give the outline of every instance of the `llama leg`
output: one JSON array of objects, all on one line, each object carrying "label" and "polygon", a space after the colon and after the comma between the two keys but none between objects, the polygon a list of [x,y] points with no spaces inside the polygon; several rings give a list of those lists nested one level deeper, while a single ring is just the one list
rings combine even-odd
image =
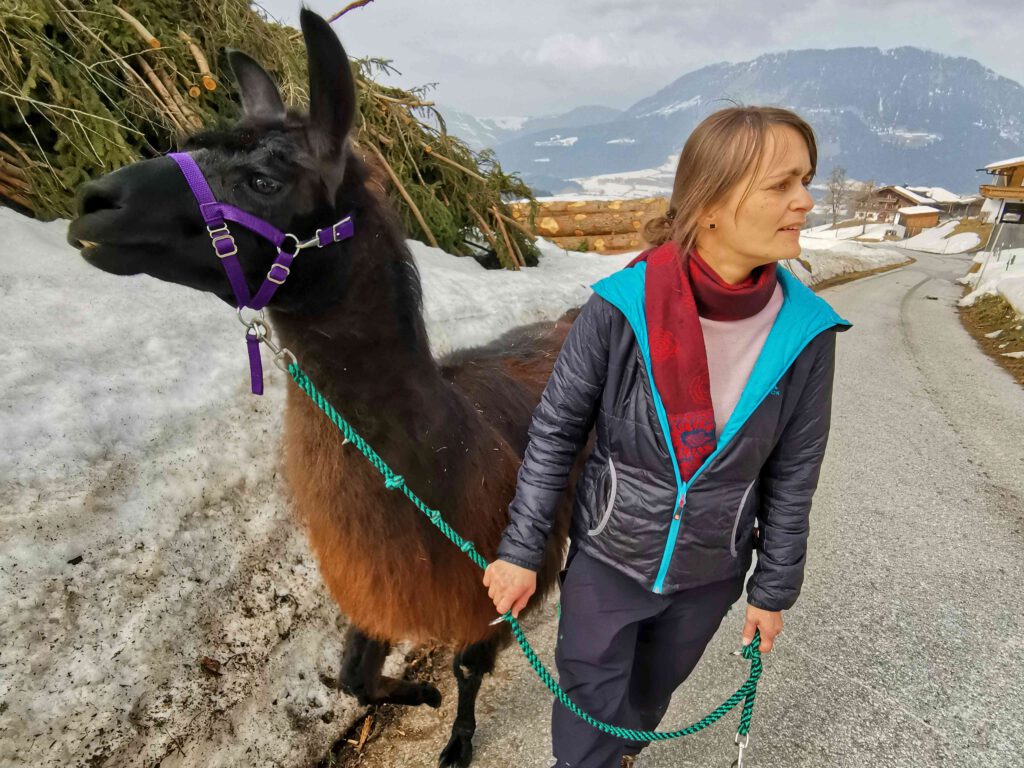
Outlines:
[{"label": "llama leg", "polygon": [[476,729],[475,714],[475,704],[483,676],[493,671],[498,650],[501,646],[501,636],[498,635],[490,639],[470,645],[456,654],[453,663],[453,670],[458,686],[458,708],[450,739],[439,758],[439,768],[454,766],[464,768],[470,764],[472,757],[472,738]]},{"label": "llama leg", "polygon": [[441,705],[441,696],[436,687],[428,683],[412,682],[382,676],[382,669],[390,648],[388,643],[370,638],[358,628],[352,627],[347,634],[340,681],[340,689],[357,698],[361,705],[373,704],[428,705],[435,708]]}]

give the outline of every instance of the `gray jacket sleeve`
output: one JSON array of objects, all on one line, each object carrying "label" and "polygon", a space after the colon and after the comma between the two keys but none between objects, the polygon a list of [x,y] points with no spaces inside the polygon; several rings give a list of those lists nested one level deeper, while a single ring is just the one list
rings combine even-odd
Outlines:
[{"label": "gray jacket sleeve", "polygon": [[516,493],[509,509],[509,522],[503,534],[497,553],[498,558],[532,570],[540,568],[547,537],[553,525],[558,504],[567,484],[572,466],[592,427],[607,375],[610,313],[611,306],[594,293],[584,305],[566,337],[529,427],[529,441],[518,473]]},{"label": "gray jacket sleeve", "polygon": [[747,584],[747,603],[764,610],[777,611],[788,609],[796,602],[802,585],[809,531],[809,516],[813,495],[817,486],[829,434],[835,358],[836,332],[826,331],[795,411],[760,473],[760,538],[757,544],[757,565]]}]

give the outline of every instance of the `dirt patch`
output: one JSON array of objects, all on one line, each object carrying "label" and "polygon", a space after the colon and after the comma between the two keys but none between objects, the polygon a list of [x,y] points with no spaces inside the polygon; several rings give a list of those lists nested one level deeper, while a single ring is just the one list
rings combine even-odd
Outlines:
[{"label": "dirt patch", "polygon": [[899,263],[886,265],[872,270],[860,271],[845,273],[825,280],[810,286],[813,291],[818,292],[827,288],[842,284],[873,275],[882,273],[910,265],[917,260],[910,257],[907,261]]},{"label": "dirt patch", "polygon": [[[410,708],[391,705],[380,705],[369,709],[366,715],[358,720],[334,745],[326,756],[314,768],[354,768],[372,762],[379,764],[382,755],[387,755],[389,743],[398,739],[407,740],[423,740],[433,748],[437,748],[438,736],[435,728],[425,729],[409,726],[407,715]],[[452,653],[450,649],[442,648],[419,649],[408,657],[404,679],[431,683],[438,687],[442,695],[442,710],[450,702],[457,700],[457,691],[451,671]],[[449,719],[454,721],[454,705]]]},{"label": "dirt patch", "polygon": [[[999,365],[1010,373],[1018,384],[1024,387],[1024,358],[1015,358],[1005,357],[1003,353],[1024,351],[1024,317],[1017,316],[1012,306],[1002,296],[986,295],[978,298],[971,307],[960,307],[958,311],[963,326],[977,342],[982,350]],[[997,336],[990,338],[986,335],[997,332]],[[965,294],[971,289],[965,289]]]}]

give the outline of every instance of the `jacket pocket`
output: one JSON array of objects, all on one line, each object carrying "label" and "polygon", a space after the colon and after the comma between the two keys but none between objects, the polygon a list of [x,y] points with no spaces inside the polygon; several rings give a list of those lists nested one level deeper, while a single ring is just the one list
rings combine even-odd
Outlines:
[{"label": "jacket pocket", "polygon": [[608,462],[609,470],[605,477],[610,479],[610,488],[606,495],[605,508],[596,526],[592,529],[587,531],[589,536],[597,536],[604,530],[610,518],[614,505],[617,489],[617,478],[614,464],[609,456]]},{"label": "jacket pocket", "polygon": [[738,556],[737,543],[736,539],[742,514],[747,502],[748,497],[756,481],[756,477],[747,487],[744,493],[736,511],[734,522],[730,539],[730,550],[731,554],[734,558]]}]

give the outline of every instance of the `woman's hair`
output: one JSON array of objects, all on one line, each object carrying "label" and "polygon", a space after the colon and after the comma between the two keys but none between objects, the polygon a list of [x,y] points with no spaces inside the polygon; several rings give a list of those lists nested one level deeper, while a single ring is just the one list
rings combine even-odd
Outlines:
[{"label": "woman's hair", "polygon": [[[695,244],[699,226],[698,219],[705,210],[723,200],[752,167],[753,171],[751,184],[759,177],[771,126],[791,126],[805,139],[810,157],[812,175],[816,172],[817,148],[813,128],[793,111],[774,107],[752,106],[737,106],[720,110],[705,118],[694,130],[685,143],[676,171],[672,193],[667,214],[650,219],[643,228],[644,239],[655,247],[671,239],[680,244],[683,254]],[[750,194],[749,184],[740,202]]]}]

